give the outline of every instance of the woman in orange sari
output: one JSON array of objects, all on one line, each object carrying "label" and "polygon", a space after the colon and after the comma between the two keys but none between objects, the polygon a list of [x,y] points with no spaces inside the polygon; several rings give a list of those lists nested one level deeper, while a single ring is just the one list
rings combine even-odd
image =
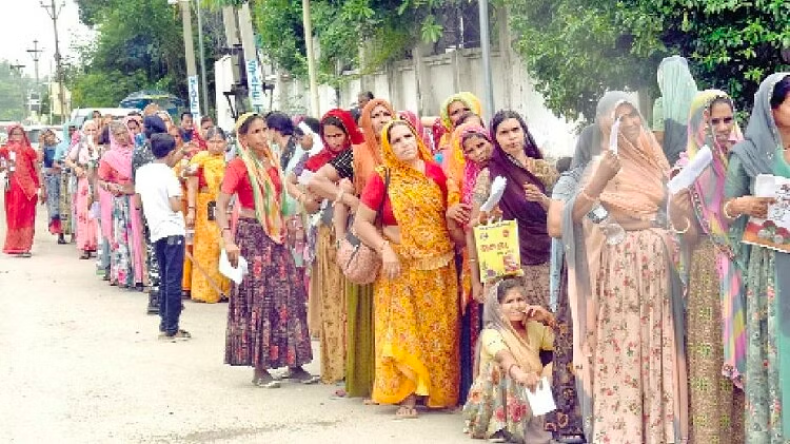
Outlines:
[{"label": "woman in orange sari", "polygon": [[[369,179],[361,198],[354,226],[362,241],[381,255],[383,266],[374,286],[376,368],[372,400],[382,404],[400,404],[396,418],[413,418],[417,416],[415,405],[420,397],[428,408],[456,407],[458,399],[458,324],[459,320],[456,267],[453,239],[463,240],[463,231],[454,222],[446,220],[447,200],[446,177],[409,123],[398,120],[388,124],[381,133],[383,166]],[[374,223],[380,206],[383,230],[380,234]]]},{"label": "woman in orange sari", "polygon": [[189,162],[190,167],[197,169],[196,173],[188,178],[188,210],[186,218],[186,226],[194,230],[193,261],[193,270],[191,284],[191,297],[193,301],[216,303],[229,294],[230,286],[229,281],[219,271],[219,265],[221,233],[216,223],[217,200],[225,169],[225,149],[227,144],[225,132],[220,127],[213,127],[207,132],[208,150],[197,153]]},{"label": "woman in orange sari", "polygon": [[[17,125],[8,129],[9,139],[6,145],[0,148],[0,172],[6,171],[5,196],[5,206],[7,229],[3,253],[29,258],[35,232],[35,223],[37,194],[40,187],[40,173],[37,153],[31,146],[22,126]],[[42,189],[41,200],[46,201],[46,193]]]}]

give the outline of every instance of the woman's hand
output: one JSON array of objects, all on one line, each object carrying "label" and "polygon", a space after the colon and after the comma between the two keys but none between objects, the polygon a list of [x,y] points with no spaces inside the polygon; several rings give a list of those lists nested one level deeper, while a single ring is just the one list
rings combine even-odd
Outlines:
[{"label": "woman's hand", "polygon": [[499,207],[495,207],[491,212],[480,211],[478,219],[474,225],[475,226],[481,225],[485,225],[502,219],[503,214]]},{"label": "woman's hand", "polygon": [[382,270],[386,278],[391,279],[397,278],[401,272],[401,267],[399,259],[397,255],[389,244],[387,242],[382,250]]},{"label": "woman's hand", "polygon": [[469,221],[471,213],[471,206],[467,204],[457,204],[452,206],[448,209],[446,214],[446,218],[455,222],[460,226],[465,226]]},{"label": "woman's hand", "polygon": [[549,197],[544,194],[536,185],[528,183],[524,183],[525,196],[527,201],[539,203],[544,209],[548,209],[549,205],[551,201]]},{"label": "woman's hand", "polygon": [[523,386],[527,388],[532,392],[534,392],[540,380],[539,376],[535,372],[529,371],[525,371],[519,367],[511,367],[511,376],[518,384]]},{"label": "woman's hand", "polygon": [[85,174],[85,172],[83,168],[79,166],[74,167],[74,171],[75,175],[79,178],[83,178]]},{"label": "woman's hand", "polygon": [[527,319],[531,321],[535,321],[548,326],[554,328],[556,324],[554,317],[550,312],[543,307],[536,305],[528,306],[525,312]]},{"label": "woman's hand", "polygon": [[[479,282],[473,282],[472,287],[472,294],[473,298],[476,302],[481,304],[485,303],[485,293],[483,284]],[[477,266],[474,263],[473,266]]]},{"label": "woman's hand", "polygon": [[186,226],[190,228],[194,228],[195,222],[195,209],[193,208],[189,208],[185,220]]},{"label": "woman's hand", "polygon": [[46,190],[43,188],[41,188],[39,195],[39,200],[41,204],[45,204],[47,202],[48,198],[48,196]]},{"label": "woman's hand", "polygon": [[743,196],[732,200],[727,211],[733,216],[738,215],[746,215],[763,219],[767,217],[768,210],[768,206],[775,202],[775,198],[771,197]]},{"label": "woman's hand", "polygon": [[224,246],[225,248],[226,254],[230,263],[234,268],[238,267],[238,263],[240,255],[240,250],[238,246],[233,242],[226,242]]},{"label": "woman's hand", "polygon": [[620,170],[621,167],[619,157],[609,150],[604,150],[601,155],[601,159],[598,164],[597,168],[590,184],[590,185],[594,187],[594,192],[598,193],[602,192],[610,180],[615,177]]}]

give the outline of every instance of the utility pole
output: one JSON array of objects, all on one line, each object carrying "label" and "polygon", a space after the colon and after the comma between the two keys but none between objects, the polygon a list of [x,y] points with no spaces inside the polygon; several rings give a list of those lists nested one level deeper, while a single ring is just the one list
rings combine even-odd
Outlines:
[{"label": "utility pole", "polygon": [[23,72],[25,65],[19,64],[18,60],[17,63],[10,65],[11,69],[16,71],[20,78],[20,88],[22,95],[22,113],[20,119],[20,124],[24,121],[27,113],[26,98],[26,94],[24,89]]},{"label": "utility pole", "polygon": [[491,61],[490,37],[488,4],[489,0],[478,0],[479,14],[479,21],[481,44],[483,70],[484,90],[484,112],[488,118],[492,117],[495,111],[493,81]]},{"label": "utility pole", "polygon": [[58,7],[55,0],[50,0],[50,4],[46,5],[43,0],[40,0],[41,7],[45,9],[53,22],[55,39],[55,50],[56,72],[58,83],[58,96],[60,107],[61,124],[65,123],[66,118],[65,117],[65,93],[63,73],[61,59],[61,55],[59,49],[59,37],[57,23],[59,17],[62,10],[65,5],[65,1],[61,1],[60,7]]},{"label": "utility pole", "polygon": [[187,71],[190,99],[190,111],[194,113],[200,109],[199,97],[195,96],[197,85],[195,81],[197,76],[197,72],[193,38],[192,27],[192,20],[190,0],[180,0],[179,4],[182,14],[183,34],[185,49],[185,57],[187,65]]},{"label": "utility pole", "polygon": [[312,30],[310,4],[310,0],[302,0],[304,37],[307,55],[308,73],[309,79],[311,112],[313,116],[318,117],[320,116],[319,102],[317,81],[316,66]]},{"label": "utility pole", "polygon": [[26,51],[31,54],[34,61],[35,70],[36,88],[36,92],[38,93],[40,92],[40,88],[39,81],[40,83],[39,72],[39,65],[40,55],[43,51],[43,49],[38,48],[38,40],[34,40],[33,49],[27,49]]},{"label": "utility pole", "polygon": [[205,60],[204,44],[201,1],[197,0],[196,3],[199,46],[199,52],[201,73],[203,94],[202,93],[203,111],[205,115],[209,115],[209,92],[207,84],[207,80]]}]

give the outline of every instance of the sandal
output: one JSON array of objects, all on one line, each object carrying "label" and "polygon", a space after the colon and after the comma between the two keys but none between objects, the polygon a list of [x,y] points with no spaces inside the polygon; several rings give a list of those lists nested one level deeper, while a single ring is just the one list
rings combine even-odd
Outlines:
[{"label": "sandal", "polygon": [[19,254],[18,257],[23,258],[31,258],[32,256],[32,254],[28,251],[29,252],[24,252]]},{"label": "sandal", "polygon": [[403,405],[398,408],[395,414],[395,420],[408,419],[414,419],[418,418],[418,414],[416,408],[412,406]]},{"label": "sandal", "polygon": [[83,252],[81,256],[78,258],[81,260],[87,260],[91,258],[90,252],[86,252],[88,251],[84,252]]},{"label": "sandal", "polygon": [[308,385],[316,383],[320,381],[320,377],[311,374],[302,368],[300,367],[295,369],[288,369],[287,373],[281,379],[289,379],[296,380],[302,384]]},{"label": "sandal", "polygon": [[267,370],[259,373],[257,369],[252,382],[256,387],[269,388],[280,388],[281,384],[280,381],[275,380],[272,376]]},{"label": "sandal", "polygon": [[376,402],[370,398],[367,398],[363,400],[363,405],[374,406],[376,406],[380,404]]}]

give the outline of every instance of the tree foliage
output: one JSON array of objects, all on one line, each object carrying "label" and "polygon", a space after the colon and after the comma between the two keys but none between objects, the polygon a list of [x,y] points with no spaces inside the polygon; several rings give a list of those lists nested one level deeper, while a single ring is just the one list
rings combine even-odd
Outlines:
[{"label": "tree foliage", "polygon": [[638,89],[648,87],[656,94],[656,70],[661,58],[673,54],[686,56],[701,88],[714,87],[727,90],[743,107],[750,103],[759,83],[767,74],[779,70],[783,64],[780,53],[783,48],[790,48],[790,3],[785,0],[758,0],[747,2],[732,0],[556,0],[549,2],[538,0],[504,0],[510,10],[511,26],[518,37],[513,46],[524,57],[529,71],[536,80],[536,87],[546,100],[547,106],[555,112],[572,118],[593,116],[595,101],[608,89]]},{"label": "tree foliage", "polygon": [[27,117],[23,111],[23,104],[27,92],[33,87],[35,82],[30,78],[26,76],[20,76],[17,71],[11,68],[11,62],[4,60],[0,60],[0,121],[20,121]]}]

